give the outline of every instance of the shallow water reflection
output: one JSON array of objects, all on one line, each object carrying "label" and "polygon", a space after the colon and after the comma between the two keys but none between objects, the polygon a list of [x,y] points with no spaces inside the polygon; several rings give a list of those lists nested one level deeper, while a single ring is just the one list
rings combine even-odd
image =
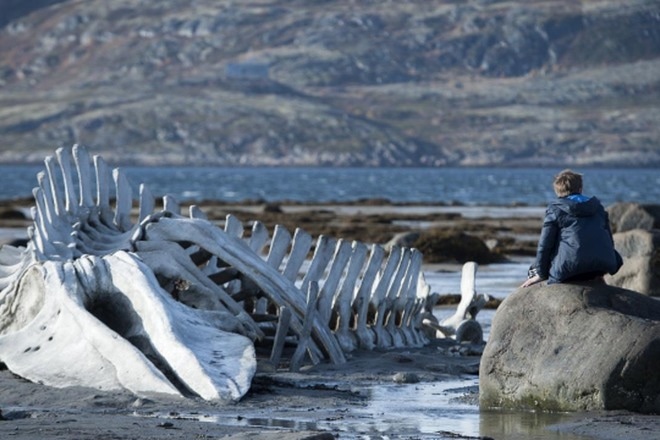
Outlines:
[{"label": "shallow water reflection", "polygon": [[578,417],[576,414],[556,413],[519,412],[489,411],[481,411],[479,414],[479,433],[483,436],[488,436],[496,439],[519,440],[537,439],[540,440],[577,440],[592,439],[589,437],[556,431],[552,429],[552,425],[573,420]]},{"label": "shallow water reflection", "polygon": [[[476,380],[458,381],[394,385],[380,385],[369,390],[369,403],[365,408],[356,412],[369,415],[374,428],[382,432],[420,433],[431,434],[442,432],[450,432],[463,435],[474,436],[479,435],[478,418],[478,408],[474,405],[457,402],[450,402],[452,398],[464,394],[476,385]],[[453,393],[451,389],[461,390]]]},{"label": "shallow water reflection", "polygon": [[[293,418],[291,413],[282,418],[275,408],[271,413],[257,413],[233,419],[234,425],[287,430],[331,431],[343,439],[379,439],[404,438],[445,440],[445,439],[490,437],[496,440],[588,440],[588,437],[558,432],[552,429],[551,425],[575,419],[576,414],[499,411],[481,411],[475,401],[478,384],[477,378],[466,378],[453,381],[410,384],[381,384],[367,389],[368,402],[364,407],[346,412],[336,418],[316,419],[313,412],[303,411]],[[218,422],[220,418],[211,417],[201,419],[208,422]],[[232,421],[222,416],[222,423]]]},{"label": "shallow water reflection", "polygon": [[[547,428],[550,425],[571,420],[575,414],[498,411],[481,411],[475,401],[478,388],[478,378],[468,378],[464,380],[444,382],[403,385],[391,385],[374,387],[369,392],[370,402],[361,412],[371,415],[371,425],[374,431],[387,432],[398,432],[409,435],[414,433],[422,436],[439,435],[449,439],[453,434],[468,437],[488,436],[497,439],[515,440],[519,439],[558,440],[584,440],[588,437],[560,433]],[[466,403],[465,395],[471,396],[470,403]]]}]

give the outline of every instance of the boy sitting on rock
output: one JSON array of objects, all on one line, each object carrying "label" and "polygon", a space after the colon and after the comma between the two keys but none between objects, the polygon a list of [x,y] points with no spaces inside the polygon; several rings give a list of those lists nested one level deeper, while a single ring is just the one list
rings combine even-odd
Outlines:
[{"label": "boy sitting on rock", "polygon": [[548,205],[546,212],[540,237],[535,261],[529,269],[528,278],[520,287],[527,287],[544,280],[548,280],[548,284],[601,279],[606,273],[615,274],[623,263],[621,256],[615,249],[609,224],[609,217],[601,203],[596,197],[587,197],[582,194],[582,175],[569,170],[564,170],[555,177],[553,186],[558,199]]}]

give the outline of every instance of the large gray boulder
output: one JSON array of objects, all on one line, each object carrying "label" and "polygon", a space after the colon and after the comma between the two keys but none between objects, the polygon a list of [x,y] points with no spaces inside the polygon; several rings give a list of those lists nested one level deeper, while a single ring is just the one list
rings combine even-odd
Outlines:
[{"label": "large gray boulder", "polygon": [[607,207],[611,228],[613,233],[630,231],[636,229],[650,230],[660,228],[660,205],[642,204],[631,202],[618,202]]},{"label": "large gray boulder", "polygon": [[623,258],[624,264],[615,275],[606,275],[606,282],[611,285],[628,289],[651,296],[660,296],[660,230],[648,230],[637,229],[613,234],[614,246]]},{"label": "large gray boulder", "polygon": [[645,413],[660,413],[660,301],[632,291],[597,283],[542,285],[519,289],[504,300],[494,317],[490,337],[483,354],[480,367],[480,404],[484,409],[493,407],[558,411],[577,411],[607,409],[624,409]]}]

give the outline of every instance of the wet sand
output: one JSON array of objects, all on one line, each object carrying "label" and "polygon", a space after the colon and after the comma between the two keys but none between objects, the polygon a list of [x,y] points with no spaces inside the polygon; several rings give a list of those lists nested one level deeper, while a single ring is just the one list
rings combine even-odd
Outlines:
[{"label": "wet sand", "polygon": [[[476,382],[482,346],[460,347],[448,340],[437,340],[425,347],[397,350],[352,353],[345,364],[308,366],[301,372],[269,371],[262,364],[249,393],[237,404],[219,404],[193,399],[177,399],[75,388],[55,389],[26,381],[0,368],[0,439],[170,439],[213,438],[242,439],[330,439],[334,438],[407,439],[493,438],[497,439],[538,438],[574,440],[590,438],[601,439],[648,439],[660,436],[660,416],[646,416],[624,412],[604,412],[544,417],[533,429],[521,422],[521,416],[509,418],[490,413],[473,417],[478,426],[468,433],[457,423],[438,422],[438,426],[419,427],[407,420],[395,424],[396,414],[371,411],[369,404],[374,389],[404,386],[411,397],[434,389],[435,385]],[[396,233],[418,228],[452,228],[469,232],[491,242],[506,254],[528,254],[534,246],[543,210],[532,207],[511,207],[395,206],[390,204],[369,202],[361,204],[308,206],[293,204],[261,205],[257,203],[238,205],[199,203],[211,219],[221,222],[229,213],[246,222],[259,219],[271,229],[274,224],[283,224],[291,230],[299,226],[315,236],[321,233],[368,242],[386,242]],[[7,241],[18,238],[28,222],[19,215],[24,209],[14,203],[0,207],[0,229]],[[474,385],[449,392],[446,400],[473,413],[477,412],[478,390]],[[445,392],[433,391],[431,395]]]},{"label": "wet sand", "polygon": [[[283,371],[272,373],[258,373],[248,394],[237,404],[215,404],[199,400],[163,398],[155,396],[139,397],[121,391],[112,393],[80,388],[55,389],[21,380],[5,370],[0,372],[1,406],[4,420],[0,421],[0,439],[34,439],[241,439],[265,440],[276,439],[488,439],[508,440],[525,439],[585,440],[590,438],[604,440],[648,440],[660,433],[660,417],[621,412],[603,412],[580,414],[487,413],[479,417],[470,416],[463,420],[451,420],[457,410],[448,417],[438,417],[436,426],[416,424],[407,411],[404,419],[398,420],[396,411],[384,412],[370,404],[373,389],[404,389],[393,396],[421,399],[443,392],[442,384],[466,383],[475,378],[479,360],[479,355],[454,355],[440,342],[418,349],[393,350],[385,352],[358,352],[342,365],[323,364],[298,373]],[[449,390],[449,404],[477,410],[477,388],[473,386]],[[463,425],[467,421],[476,425],[466,434]],[[391,402],[386,408],[398,407],[397,402]]]},{"label": "wet sand", "polygon": [[[32,438],[121,439],[138,438],[142,439],[159,438],[179,439],[202,438],[266,439],[275,438],[355,438],[363,434],[376,434],[377,415],[358,414],[366,405],[369,397],[365,390],[370,386],[395,384],[396,379],[412,382],[434,382],[446,380],[460,373],[474,375],[478,366],[478,356],[443,356],[438,344],[420,349],[355,353],[347,363],[342,365],[322,364],[303,372],[258,373],[248,394],[238,404],[220,405],[197,400],[150,397],[139,398],[127,393],[105,393],[89,389],[71,388],[59,390],[31,383],[14,377],[7,371],[0,372],[1,399],[5,421],[0,422],[0,438],[28,439]],[[378,435],[403,435],[407,433],[391,429]],[[408,432],[413,437],[417,432]]]}]

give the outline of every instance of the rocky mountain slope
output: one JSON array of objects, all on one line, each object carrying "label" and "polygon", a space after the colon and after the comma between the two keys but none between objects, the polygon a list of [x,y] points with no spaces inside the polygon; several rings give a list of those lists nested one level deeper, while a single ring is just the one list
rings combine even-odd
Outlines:
[{"label": "rocky mountain slope", "polygon": [[115,163],[175,164],[431,166],[446,165],[560,165],[659,166],[660,159],[660,0],[563,0],[485,0],[307,1],[262,0],[247,2],[208,0],[116,1],[88,0],[0,1],[0,162],[41,161],[55,146],[81,143]]}]

